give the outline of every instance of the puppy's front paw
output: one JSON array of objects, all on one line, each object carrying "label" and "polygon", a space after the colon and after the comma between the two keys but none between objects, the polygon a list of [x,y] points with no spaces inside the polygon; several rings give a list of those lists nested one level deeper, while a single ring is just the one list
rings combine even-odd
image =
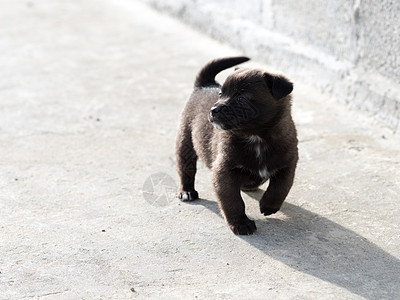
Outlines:
[{"label": "puppy's front paw", "polygon": [[264,203],[267,201],[260,201],[260,209],[261,213],[265,215],[265,216],[273,214],[279,211],[280,207],[274,207],[268,204],[269,203]]},{"label": "puppy's front paw", "polygon": [[251,235],[255,232],[257,228],[256,227],[255,222],[249,219],[246,219],[239,222],[231,223],[230,222],[229,226],[233,232],[237,235]]},{"label": "puppy's front paw", "polygon": [[178,198],[182,200],[180,201],[192,201],[198,199],[198,192],[194,190],[192,191],[184,191],[178,192],[177,197]]}]

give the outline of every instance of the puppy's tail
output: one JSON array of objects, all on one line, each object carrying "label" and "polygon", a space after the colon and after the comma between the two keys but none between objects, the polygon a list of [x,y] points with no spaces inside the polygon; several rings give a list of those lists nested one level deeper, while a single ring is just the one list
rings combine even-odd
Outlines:
[{"label": "puppy's tail", "polygon": [[217,82],[215,80],[215,76],[220,72],[226,69],[234,66],[241,63],[248,61],[250,58],[242,56],[240,57],[230,57],[215,59],[206,64],[201,70],[197,76],[194,86],[196,88],[206,87],[212,85],[217,85]]}]

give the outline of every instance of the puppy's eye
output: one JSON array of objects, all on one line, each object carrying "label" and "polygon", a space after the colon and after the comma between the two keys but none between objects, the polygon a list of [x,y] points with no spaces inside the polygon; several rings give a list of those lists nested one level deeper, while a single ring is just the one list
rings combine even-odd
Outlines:
[{"label": "puppy's eye", "polygon": [[222,97],[222,92],[219,92],[219,97]]}]

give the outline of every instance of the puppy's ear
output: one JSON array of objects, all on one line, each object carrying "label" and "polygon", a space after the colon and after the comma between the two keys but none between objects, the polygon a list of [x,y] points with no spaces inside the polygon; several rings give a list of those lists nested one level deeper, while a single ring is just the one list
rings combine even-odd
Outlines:
[{"label": "puppy's ear", "polygon": [[293,88],[293,84],[287,79],[283,76],[279,75],[280,76],[270,74],[268,73],[264,73],[263,75],[266,81],[268,87],[273,97],[279,100],[280,99],[288,95],[292,92]]}]

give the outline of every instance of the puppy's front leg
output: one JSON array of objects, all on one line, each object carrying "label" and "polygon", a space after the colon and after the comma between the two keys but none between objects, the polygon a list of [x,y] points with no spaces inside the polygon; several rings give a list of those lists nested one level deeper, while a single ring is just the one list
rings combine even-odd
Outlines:
[{"label": "puppy's front leg", "polygon": [[255,222],[248,218],[245,213],[245,205],[240,194],[240,188],[241,186],[239,174],[237,174],[233,171],[227,171],[219,169],[218,171],[213,171],[213,183],[218,199],[221,211],[226,221],[233,232],[240,235],[251,235],[256,229]]},{"label": "puppy's front leg", "polygon": [[275,173],[273,177],[270,178],[270,182],[266,192],[263,195],[260,201],[260,210],[265,216],[276,213],[280,208],[291,188],[293,183],[295,171],[295,164],[294,167],[288,167],[280,170]]}]

